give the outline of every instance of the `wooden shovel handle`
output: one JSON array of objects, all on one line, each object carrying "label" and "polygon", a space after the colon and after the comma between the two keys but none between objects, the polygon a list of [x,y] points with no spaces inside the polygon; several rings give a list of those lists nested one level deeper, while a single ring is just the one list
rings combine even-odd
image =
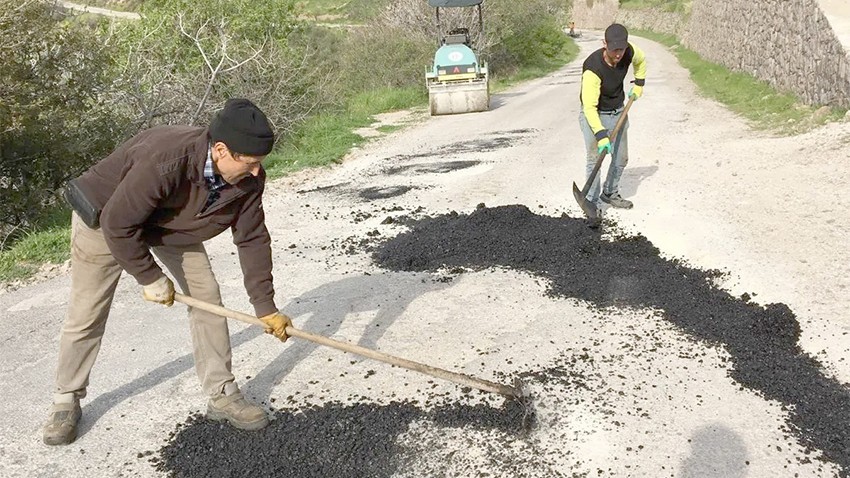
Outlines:
[{"label": "wooden shovel handle", "polygon": [[630,96],[626,104],[616,125],[610,136],[610,140],[613,144],[625,121],[628,113],[634,101]]},{"label": "wooden shovel handle", "polygon": [[[496,393],[513,398],[518,398],[522,396],[521,391],[516,388],[441,369],[424,364],[387,354],[371,349],[311,333],[290,326],[286,328],[286,335],[299,338],[347,352],[356,354],[453,382],[457,384],[467,386],[481,390]],[[203,301],[175,292],[175,301],[218,315],[230,318],[254,325],[266,327],[264,323],[257,317]]]}]

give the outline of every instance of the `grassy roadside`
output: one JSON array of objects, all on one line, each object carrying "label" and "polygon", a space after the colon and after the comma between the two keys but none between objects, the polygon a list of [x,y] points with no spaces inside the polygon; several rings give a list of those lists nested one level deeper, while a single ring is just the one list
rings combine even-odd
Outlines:
[{"label": "grassy roadside", "polygon": [[54,226],[41,231],[33,232],[28,234],[7,251],[0,252],[0,283],[4,283],[19,279],[23,279],[31,276],[39,270],[43,264],[54,264],[61,263],[68,259],[70,255],[69,247],[70,237],[70,213],[68,213],[68,224]]},{"label": "grassy roadside", "polygon": [[266,160],[264,164],[270,179],[283,176],[290,172],[305,168],[325,166],[340,161],[354,147],[363,144],[367,139],[354,133],[355,129],[372,125],[374,115],[385,112],[406,109],[427,104],[427,92],[422,88],[406,88],[394,89],[389,88],[360,94],[350,99],[341,111],[321,113],[309,119],[280,145]]},{"label": "grassy roadside", "polygon": [[675,36],[644,30],[634,29],[632,33],[668,46],[678,59],[681,65],[690,71],[691,80],[696,84],[702,94],[727,106],[734,112],[748,120],[754,129],[768,130],[781,135],[791,135],[805,132],[827,123],[839,120],[846,114],[847,110],[838,108],[809,106],[802,103],[795,95],[778,92],[766,82],[745,73],[733,72],[718,64],[704,60],[696,53],[684,47]]},{"label": "grassy roadside", "polygon": [[[319,114],[307,120],[281,144],[266,160],[264,165],[271,180],[301,169],[327,166],[339,162],[352,148],[369,141],[353,132],[358,128],[370,126],[374,121],[374,116],[381,113],[427,106],[427,91],[421,86],[407,88],[385,89],[367,92],[349,99],[339,111]],[[70,213],[66,210],[57,213],[55,218],[41,230],[34,230],[7,250],[0,252],[0,284],[30,278],[46,263],[62,263],[70,257],[69,245],[70,237]],[[575,58],[578,53],[578,46],[571,40],[559,55],[546,63],[523,69],[509,76],[492,79],[491,92],[502,91],[523,81],[540,77],[557,69]],[[381,129],[386,132],[398,129],[392,125]]]},{"label": "grassy roadside", "polygon": [[[351,98],[341,112],[320,114],[310,119],[283,143],[276,152],[271,154],[265,163],[270,178],[274,179],[285,175],[290,172],[309,167],[319,167],[339,162],[353,147],[360,145],[368,140],[352,132],[358,128],[366,127],[372,124],[374,116],[381,113],[426,106],[428,101],[427,92],[422,86],[406,88],[388,88],[364,93]],[[559,68],[576,58],[580,48],[571,40],[558,55],[543,63],[520,70],[511,75],[492,78],[490,87],[491,93],[498,93],[527,80],[541,77]],[[392,127],[385,127],[383,131],[396,129]]]},{"label": "grassy roadside", "polygon": [[572,61],[578,56],[580,49],[578,45],[573,41],[569,41],[565,45],[563,49],[554,57],[533,67],[529,67],[508,76],[497,76],[491,81],[490,90],[492,92],[498,93],[525,81],[541,77],[556,70],[566,64]]},{"label": "grassy roadside", "polygon": [[332,21],[336,21],[344,23],[359,23],[376,16],[391,0],[300,0],[296,2],[296,9],[307,17],[312,17],[316,20]]}]

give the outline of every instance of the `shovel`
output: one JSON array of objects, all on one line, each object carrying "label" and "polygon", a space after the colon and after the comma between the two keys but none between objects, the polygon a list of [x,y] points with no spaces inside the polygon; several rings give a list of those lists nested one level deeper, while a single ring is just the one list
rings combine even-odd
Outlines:
[{"label": "shovel", "polygon": [[[594,167],[583,188],[580,191],[575,182],[573,184],[573,193],[576,200],[583,211],[591,222],[598,222],[599,219],[597,207],[593,202],[587,200],[587,195],[601,167],[603,161],[608,151],[602,151],[599,155]],[[613,147],[618,134],[627,117],[628,112],[634,100],[630,97],[609,138]]]},{"label": "shovel", "polygon": [[[445,370],[380,352],[375,350],[344,342],[339,341],[298,329],[292,326],[288,326],[285,333],[289,336],[299,338],[347,352],[353,353],[435,377],[484,391],[497,393],[513,399],[523,399],[523,394],[519,386],[512,387]],[[250,324],[266,327],[260,319],[251,315],[235,311],[175,292],[174,300],[182,303],[217,315],[234,319]]]}]

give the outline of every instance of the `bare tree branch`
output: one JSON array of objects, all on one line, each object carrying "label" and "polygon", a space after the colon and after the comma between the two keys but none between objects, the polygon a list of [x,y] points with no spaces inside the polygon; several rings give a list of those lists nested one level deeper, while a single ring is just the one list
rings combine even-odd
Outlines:
[{"label": "bare tree branch", "polygon": [[184,16],[183,12],[179,12],[177,15],[178,21],[178,25],[182,34],[193,41],[202,57],[208,68],[213,69],[212,65],[203,48],[200,44],[200,39],[201,33],[208,23],[208,19],[199,27],[194,35],[188,33],[184,26],[183,20]]}]

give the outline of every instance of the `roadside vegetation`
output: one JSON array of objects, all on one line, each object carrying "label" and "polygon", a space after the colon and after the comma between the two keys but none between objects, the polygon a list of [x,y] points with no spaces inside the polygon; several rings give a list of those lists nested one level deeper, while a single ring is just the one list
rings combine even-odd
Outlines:
[{"label": "roadside vegetation", "polygon": [[685,13],[689,12],[692,0],[620,0],[620,6],[621,8],[638,10],[652,8],[668,12],[672,12]]},{"label": "roadside vegetation", "polygon": [[378,15],[392,0],[302,0],[297,3],[297,9],[306,16],[312,16],[315,21],[320,22],[337,22],[347,24],[362,24]]},{"label": "roadside vegetation", "polygon": [[[633,34],[650,39],[668,46],[677,57],[681,65],[690,71],[692,79],[703,95],[727,106],[733,111],[749,121],[753,128],[781,135],[800,134],[830,122],[842,119],[847,112],[846,109],[823,106],[813,106],[805,104],[794,94],[779,92],[768,83],[746,73],[734,72],[723,66],[703,59],[699,54],[683,46],[677,36],[646,30],[633,29]],[[692,0],[620,0],[620,7],[625,9],[640,10],[649,9],[680,14],[685,19],[690,13]]]},{"label": "roadside vegetation", "polygon": [[354,133],[355,129],[369,126],[373,121],[374,115],[388,111],[405,109],[424,105],[428,97],[418,87],[378,89],[358,94],[350,99],[339,110],[320,113],[307,119],[294,133],[284,139],[283,144],[265,160],[264,165],[269,178],[273,179],[302,168],[324,166],[340,161],[353,147],[363,144],[368,139]]},{"label": "roadside vegetation", "polygon": [[12,247],[0,252],[0,282],[7,282],[28,277],[39,271],[44,264],[53,264],[62,263],[70,257],[68,245],[70,241],[70,226],[63,224],[39,228],[23,234]]},{"label": "roadside vegetation", "polygon": [[[114,21],[89,15],[61,17],[43,0],[0,0],[0,88],[5,98],[0,111],[0,283],[28,277],[43,264],[61,262],[68,258],[69,214],[60,198],[61,185],[110,152],[116,145],[142,129],[159,124],[205,124],[228,96],[250,97],[268,113],[281,139],[267,161],[271,178],[302,168],[327,165],[341,160],[352,147],[367,141],[352,131],[371,124],[376,113],[425,106],[424,70],[430,64],[438,41],[432,10],[424,0],[304,0],[271,0],[259,3],[246,0],[126,0],[80,2],[120,10],[139,10],[143,15],[140,21]],[[508,0],[489,0],[485,6],[485,33],[474,37],[493,74],[493,91],[554,70],[576,57],[578,48],[563,32],[570,0],[530,0],[521,4]],[[470,20],[458,12],[443,17],[444,29]]]},{"label": "roadside vegetation", "polygon": [[758,79],[748,73],[733,72],[721,65],[704,60],[696,53],[684,47],[675,36],[644,30],[632,30],[633,34],[658,42],[670,47],[682,66],[689,70],[691,78],[702,94],[727,106],[733,111],[749,121],[752,127],[782,135],[800,134],[830,122],[842,119],[846,113],[846,109],[825,106],[819,107],[803,104],[796,95],[779,92],[766,82]]},{"label": "roadside vegetation", "polygon": [[138,10],[144,2],[144,0],[67,0],[71,3],[74,3],[84,5],[118,11],[126,11],[133,12]]}]

